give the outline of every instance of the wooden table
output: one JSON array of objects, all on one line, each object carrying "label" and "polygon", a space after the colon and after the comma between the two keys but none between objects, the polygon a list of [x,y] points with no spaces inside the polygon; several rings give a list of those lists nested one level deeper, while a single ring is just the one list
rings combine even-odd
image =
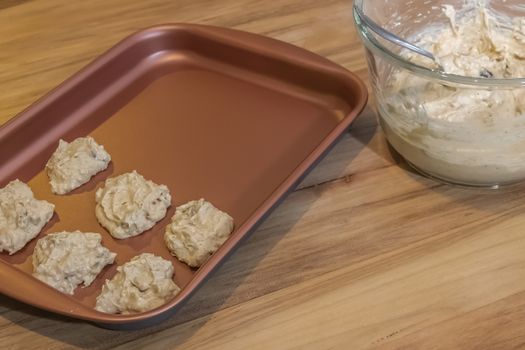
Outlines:
[{"label": "wooden table", "polygon": [[[389,149],[369,107],[350,132],[304,182],[238,250],[172,319],[152,328],[130,332],[111,331],[45,313],[0,296],[0,347],[12,349],[112,348],[119,346],[128,349],[369,349],[502,349],[525,346],[525,239],[524,190],[520,187],[491,192],[468,190],[442,185],[415,174]],[[212,24],[256,32],[292,43],[329,58],[367,79],[365,57],[352,23],[350,0],[148,0],[39,0],[0,0],[0,122],[4,122],[128,34],[140,28],[165,22],[192,22]]]}]

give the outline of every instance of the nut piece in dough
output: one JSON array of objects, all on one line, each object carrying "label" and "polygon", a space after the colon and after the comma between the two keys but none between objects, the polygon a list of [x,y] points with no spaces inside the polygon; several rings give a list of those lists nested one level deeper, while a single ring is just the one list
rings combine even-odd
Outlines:
[{"label": "nut piece in dough", "polygon": [[119,239],[123,239],[138,235],[143,232],[151,228],[159,221],[165,217],[168,208],[171,204],[171,198],[168,187],[164,185],[158,185],[153,182],[146,179],[135,171],[115,177],[107,179],[104,187],[97,190],[96,195],[96,216],[101,225],[106,228],[113,237]]},{"label": "nut piece in dough", "polygon": [[49,234],[39,240],[36,245],[32,258],[33,268],[33,276],[56,289],[64,293],[73,294],[76,287],[82,283],[85,286],[89,286],[106,265],[113,263],[116,255],[101,244],[101,235],[97,233],[83,233],[79,231],[73,232],[62,232]]},{"label": "nut piece in dough", "polygon": [[224,243],[231,233],[234,227],[233,218],[216,208],[209,202],[203,199],[191,201],[176,208],[176,212],[172,218],[171,222],[166,228],[164,239],[169,251],[180,260],[193,267],[201,266],[207,259],[212,254]]},{"label": "nut piece in dough", "polygon": [[90,137],[84,137],[76,139],[70,143],[60,139],[58,147],[47,163],[46,167],[53,193],[63,195],[77,188],[86,183],[96,174],[106,169],[111,160],[110,156],[105,150],[103,146],[96,143],[94,139]]},{"label": "nut piece in dough", "polygon": [[46,201],[35,199],[33,193],[28,185],[18,180],[14,180],[5,187],[0,190],[0,251],[7,251],[11,255],[21,249],[31,240],[36,237],[53,215],[54,209],[54,205]]},{"label": "nut piece in dough", "polygon": [[174,271],[172,263],[167,260],[149,253],[144,253],[133,258],[128,262],[117,268],[117,274],[110,280],[106,280],[101,293],[97,298],[96,303],[96,310],[107,313],[116,314],[127,314],[148,311],[164,304],[180,291],[180,288],[173,282],[172,278]]}]

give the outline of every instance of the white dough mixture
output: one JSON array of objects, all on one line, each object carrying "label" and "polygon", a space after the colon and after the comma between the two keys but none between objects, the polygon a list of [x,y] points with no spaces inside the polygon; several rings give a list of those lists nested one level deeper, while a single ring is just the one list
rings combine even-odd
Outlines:
[{"label": "white dough mixture", "polygon": [[73,232],[62,232],[49,234],[39,240],[35,248],[32,259],[33,265],[33,275],[40,280],[60,291],[69,294],[73,294],[76,287],[82,283],[85,286],[89,286],[106,265],[113,263],[116,255],[101,244],[101,235],[97,233],[83,233],[79,231]]},{"label": "white dough mixture", "polygon": [[54,209],[54,205],[46,201],[35,199],[33,193],[28,185],[18,180],[14,180],[5,187],[0,190],[0,251],[6,251],[10,254],[13,254],[24,247],[29,241],[36,237],[53,215]]},{"label": "white dough mixture", "polygon": [[107,179],[104,187],[97,190],[96,195],[96,216],[98,220],[110,233],[114,238],[123,239],[135,236],[151,228],[166,215],[167,210],[171,203],[171,196],[168,188],[164,185],[158,185],[153,182],[146,179],[135,171],[112,178]]},{"label": "white dough mixture", "polygon": [[116,275],[110,280],[106,280],[101,293],[97,298],[96,305],[96,310],[107,313],[116,314],[126,314],[144,312],[160,306],[167,302],[181,290],[172,280],[174,269],[171,262],[158,256],[148,253],[144,253],[135,257],[123,265],[118,267]]},{"label": "white dough mixture", "polygon": [[[392,145],[411,162],[423,170],[440,177],[450,178],[454,181],[475,184],[506,183],[525,177],[525,88],[504,89],[470,88],[443,84],[424,78],[405,70],[397,70],[392,73],[379,105],[382,125]],[[448,25],[430,27],[415,41],[418,45],[431,51],[447,73],[484,79],[525,77],[525,18],[505,21],[490,11],[481,2],[476,2],[469,10],[463,9],[459,11],[450,6],[444,6],[443,10],[449,21]],[[412,53],[406,53],[408,59],[421,65],[428,65],[426,59]]]},{"label": "white dough mixture", "polygon": [[171,222],[166,228],[164,239],[169,251],[180,260],[193,267],[201,266],[208,258],[212,254],[225,242],[231,233],[234,227],[234,223],[232,217],[213,206],[210,202],[201,199],[199,200],[191,201],[176,208],[176,212],[172,218]]},{"label": "white dough mixture", "polygon": [[[525,18],[515,18],[509,23],[503,23],[483,3],[478,1],[470,7],[470,11],[462,10],[458,11],[450,5],[443,6],[443,11],[450,23],[446,28],[433,29],[423,33],[418,41],[419,44],[429,50],[434,54],[446,73],[464,76],[490,78],[514,78],[525,77]],[[415,53],[410,53],[410,60],[422,63],[425,59]]]},{"label": "white dough mixture", "polygon": [[76,138],[71,144],[60,139],[58,147],[49,160],[46,167],[53,193],[58,194],[65,194],[75,189],[88,182],[93,176],[107,168],[111,158],[102,145],[97,144],[93,138],[89,137]]}]

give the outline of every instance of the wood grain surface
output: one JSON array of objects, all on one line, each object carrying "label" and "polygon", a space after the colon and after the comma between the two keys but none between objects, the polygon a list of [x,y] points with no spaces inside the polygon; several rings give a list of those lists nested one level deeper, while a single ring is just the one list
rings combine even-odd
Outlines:
[{"label": "wood grain surface", "polygon": [[[415,174],[389,149],[371,108],[367,109],[346,136],[305,181],[237,251],[172,319],[152,328],[128,332],[110,331],[42,312],[0,295],[0,349],[62,349],[77,348],[100,349],[114,348],[133,349],[512,349],[525,347],[525,214],[524,186],[517,186],[499,191],[468,190],[439,184]],[[364,54],[353,26],[350,0],[88,0],[0,0],[0,123],[5,122],[125,36],[143,27],[170,22],[189,22],[213,24],[262,34],[298,45],[331,59],[367,79]]]}]

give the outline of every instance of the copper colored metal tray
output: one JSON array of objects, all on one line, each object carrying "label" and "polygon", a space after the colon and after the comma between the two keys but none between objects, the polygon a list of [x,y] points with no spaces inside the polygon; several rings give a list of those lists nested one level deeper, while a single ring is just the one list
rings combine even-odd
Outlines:
[{"label": "copper colored metal tray", "polygon": [[[366,104],[367,89],[356,76],[331,62],[297,47],[257,35],[209,26],[178,24],[159,26],[141,31],[127,38],[10,121],[0,129],[0,187],[17,178],[29,183],[37,198],[48,200],[56,205],[56,214],[39,236],[15,255],[0,254],[0,292],[38,308],[114,328],[133,328],[146,326],[171,316],[212,271],[300,180],[347,129]],[[63,294],[31,277],[31,256],[37,239],[50,232],[75,229],[102,233],[104,246],[118,253],[116,264],[104,270],[90,287],[77,289],[73,297]],[[98,224],[94,214],[95,203],[94,192],[108,178],[134,169],[155,182],[168,185],[173,197],[173,204],[164,220],[142,235],[125,240],[115,240]],[[113,277],[117,267],[141,252],[151,252],[171,260],[175,267],[175,282],[183,289],[173,300],[154,310],[134,315],[109,315],[95,311],[93,307],[105,279]],[[203,197],[234,217],[235,230],[227,242],[197,271],[170,256],[163,242],[164,229],[177,205]],[[90,134],[109,151],[113,160],[109,168],[69,195],[57,196],[52,194],[43,167],[62,137],[68,141]]]}]

